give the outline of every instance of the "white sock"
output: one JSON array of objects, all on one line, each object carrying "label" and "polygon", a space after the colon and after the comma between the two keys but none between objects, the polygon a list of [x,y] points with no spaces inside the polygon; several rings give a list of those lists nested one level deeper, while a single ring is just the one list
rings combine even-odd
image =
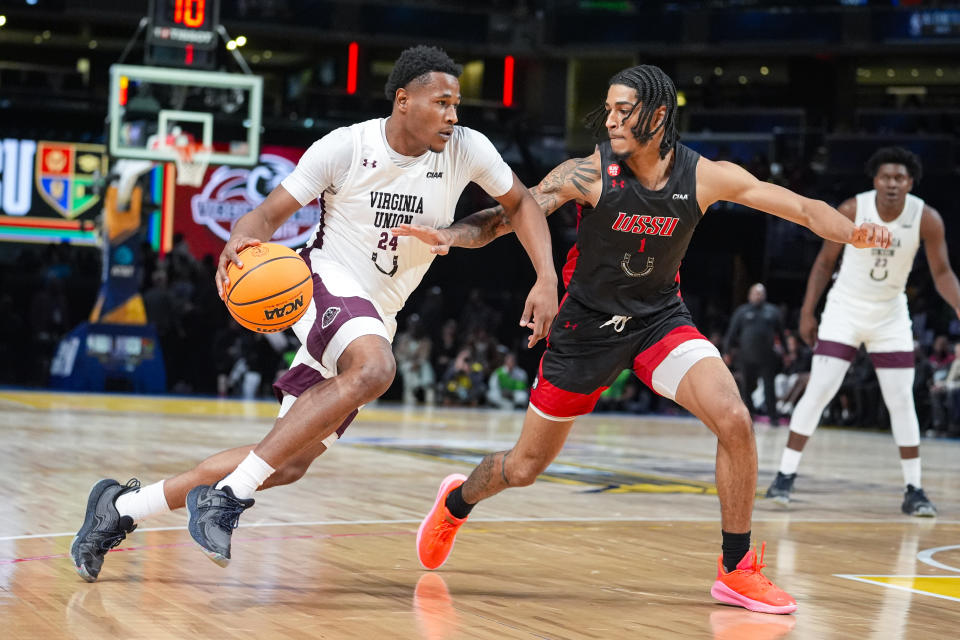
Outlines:
[{"label": "white sock", "polygon": [[238,499],[251,499],[259,487],[276,470],[260,458],[252,450],[236,469],[217,484],[215,488],[220,489],[228,485]]},{"label": "white sock", "polygon": [[912,485],[916,488],[921,488],[921,468],[920,457],[916,458],[906,459],[901,459],[901,463],[905,484]]},{"label": "white sock", "polygon": [[115,505],[121,516],[130,516],[135,523],[151,516],[171,511],[166,501],[163,488],[164,481],[160,481],[136,490],[127,492],[117,498]]},{"label": "white sock", "polygon": [[786,447],[783,452],[779,470],[782,473],[786,475],[796,473],[803,453]]}]

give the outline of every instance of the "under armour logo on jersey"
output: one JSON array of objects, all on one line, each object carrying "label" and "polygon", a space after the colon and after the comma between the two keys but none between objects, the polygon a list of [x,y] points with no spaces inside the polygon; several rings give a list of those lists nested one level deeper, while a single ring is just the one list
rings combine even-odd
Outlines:
[{"label": "under armour logo on jersey", "polygon": [[377,164],[377,160],[371,160],[368,165],[368,159],[364,158],[362,161],[362,166],[367,167],[369,166],[371,168],[376,168]]},{"label": "under armour logo on jersey", "polygon": [[617,188],[619,185],[619,188],[624,188],[625,186],[625,182],[624,180],[620,180],[612,179],[611,182],[611,188]]},{"label": "under armour logo on jersey", "polygon": [[564,328],[574,330],[576,330],[578,323],[572,324],[568,321],[566,321],[564,327]]},{"label": "under armour logo on jersey", "polygon": [[341,311],[340,307],[328,307],[324,313],[321,320],[321,328],[324,329],[331,325],[335,319]]}]

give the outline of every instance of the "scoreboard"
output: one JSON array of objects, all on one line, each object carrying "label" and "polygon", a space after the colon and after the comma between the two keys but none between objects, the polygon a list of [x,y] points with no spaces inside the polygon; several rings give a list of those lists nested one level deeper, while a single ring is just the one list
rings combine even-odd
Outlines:
[{"label": "scoreboard", "polygon": [[218,32],[220,0],[150,0],[146,41],[146,64],[201,69],[211,69],[215,67]]}]

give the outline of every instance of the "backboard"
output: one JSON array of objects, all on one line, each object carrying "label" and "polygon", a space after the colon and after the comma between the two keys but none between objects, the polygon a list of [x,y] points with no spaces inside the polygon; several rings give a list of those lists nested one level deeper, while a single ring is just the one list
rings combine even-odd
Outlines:
[{"label": "backboard", "polygon": [[251,75],[131,65],[112,65],[109,103],[109,153],[114,157],[174,163],[177,159],[176,151],[155,142],[173,136],[186,136],[212,150],[209,163],[248,166],[258,163],[262,117],[262,77]]}]

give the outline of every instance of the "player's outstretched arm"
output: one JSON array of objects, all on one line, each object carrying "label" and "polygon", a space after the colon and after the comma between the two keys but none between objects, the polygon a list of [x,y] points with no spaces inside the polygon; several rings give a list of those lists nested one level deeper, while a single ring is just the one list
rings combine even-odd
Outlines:
[{"label": "player's outstretched arm", "polygon": [[858,248],[880,247],[885,248],[889,246],[891,237],[888,228],[871,223],[865,223],[858,226],[845,216],[822,201],[810,199],[775,184],[760,181],[738,165],[727,162],[715,162],[701,157],[698,163],[697,172],[698,201],[703,212],[715,202],[721,200],[729,201],[760,210],[807,227],[822,238],[838,243],[849,243]]},{"label": "player's outstretched arm", "polygon": [[[436,229],[419,225],[402,225],[391,230],[394,235],[413,236],[430,245],[432,254],[446,255],[451,247],[478,248],[484,246],[496,238],[514,231],[514,224],[502,205],[499,205],[470,214],[446,228]],[[588,157],[571,159],[554,168],[538,185],[529,190],[544,216],[548,216],[570,200],[593,206],[599,198],[601,189],[599,151]]]},{"label": "player's outstretched arm", "polygon": [[924,244],[927,260],[934,283],[938,293],[955,311],[960,318],[960,283],[950,264],[948,251],[945,239],[945,230],[942,218],[936,210],[926,204],[922,213],[920,234]]},{"label": "player's outstretched arm", "polygon": [[281,224],[303,206],[282,186],[277,186],[260,205],[240,218],[235,225],[219,259],[215,280],[219,296],[223,299],[226,288],[229,284],[227,276],[227,267],[231,261],[241,268],[242,264],[237,254],[246,247],[256,245],[270,240]]}]

